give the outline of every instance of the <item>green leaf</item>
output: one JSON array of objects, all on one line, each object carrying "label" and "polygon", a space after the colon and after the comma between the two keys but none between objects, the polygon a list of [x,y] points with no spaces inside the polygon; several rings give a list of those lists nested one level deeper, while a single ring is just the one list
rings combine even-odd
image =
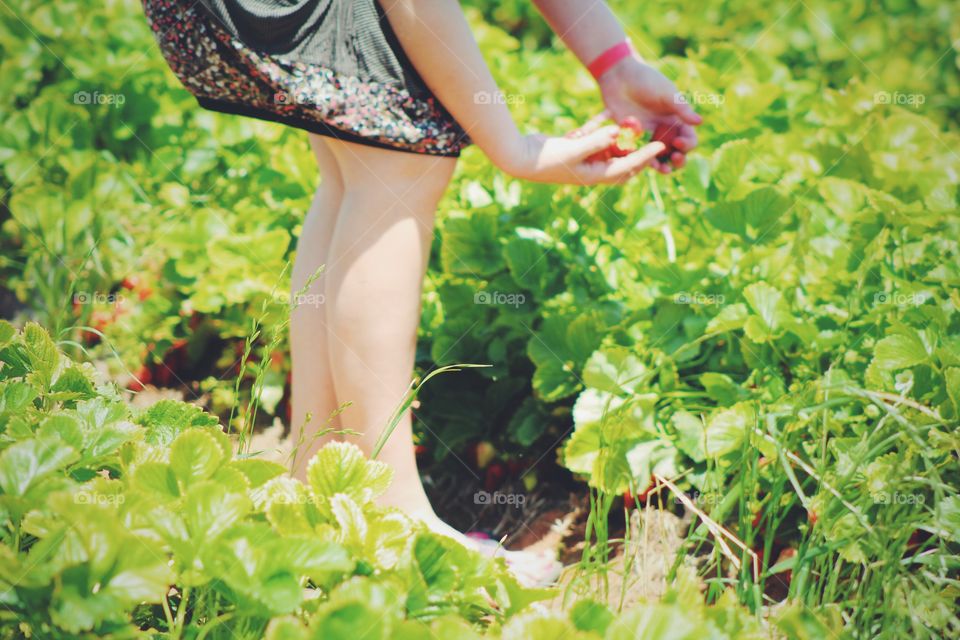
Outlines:
[{"label": "green leaf", "polygon": [[749,431],[752,431],[756,423],[756,418],[752,405],[742,402],[712,415],[707,422],[704,452],[707,456],[718,457],[739,449],[743,440]]},{"label": "green leaf", "polygon": [[558,268],[556,243],[550,236],[540,229],[525,227],[519,227],[514,230],[515,235],[508,240],[503,250],[505,261],[514,280],[519,286],[532,292],[537,299],[543,299],[553,293],[553,285],[559,282],[562,273]]},{"label": "green leaf", "polygon": [[713,178],[721,192],[731,191],[738,185],[747,163],[752,154],[747,140],[732,140],[721,145],[713,155]]},{"label": "green leaf", "polygon": [[640,385],[644,383],[647,376],[647,369],[643,362],[628,348],[618,346],[597,350],[587,361],[583,370],[583,381],[590,387],[613,393],[629,394],[634,392]]},{"label": "green leaf", "polygon": [[707,210],[704,215],[709,223],[721,231],[737,234],[745,239],[757,242],[772,239],[783,215],[791,209],[791,200],[781,194],[771,187],[763,187],[750,193],[742,200],[723,202]]},{"label": "green leaf", "polygon": [[62,371],[56,382],[51,389],[60,401],[66,400],[83,399],[92,398],[95,394],[94,384],[89,372],[86,368],[76,365],[70,365]]},{"label": "green leaf", "polygon": [[505,625],[502,636],[503,640],[558,640],[566,637],[572,640],[579,640],[579,635],[569,621],[563,618],[557,613],[542,614],[536,615],[516,616]]},{"label": "green leaf", "polygon": [[58,438],[38,438],[15,443],[0,454],[0,487],[5,495],[23,496],[41,480],[59,471],[78,458],[77,451]]},{"label": "green leaf", "polygon": [[265,633],[265,640],[309,640],[309,636],[307,628],[295,616],[286,616],[284,617],[276,617],[270,620]]},{"label": "green leaf", "polygon": [[284,535],[309,534],[313,532],[313,527],[307,515],[307,505],[315,500],[314,496],[310,495],[304,485],[295,479],[284,476],[280,476],[269,481],[264,488],[266,496],[266,516],[271,525]]},{"label": "green leaf", "polygon": [[686,609],[673,605],[664,605],[644,604],[623,614],[611,624],[604,640],[635,640],[639,638],[646,640],[693,640],[702,636],[694,617]]},{"label": "green leaf", "polygon": [[132,477],[133,485],[141,490],[158,495],[163,498],[170,500],[178,498],[180,493],[176,477],[170,465],[165,463],[154,461],[147,461],[137,466]]},{"label": "green leaf", "polygon": [[24,327],[23,342],[32,372],[32,376],[39,381],[42,389],[49,389],[60,360],[60,355],[48,332],[36,323],[30,322]]},{"label": "green leaf", "polygon": [[274,478],[286,473],[287,469],[284,465],[276,462],[266,460],[251,458],[234,460],[229,463],[230,468],[237,470],[245,476],[249,482],[251,488],[257,488]]},{"label": "green leaf", "polygon": [[950,367],[944,370],[944,376],[946,384],[946,389],[948,396],[953,403],[954,413],[954,417],[960,416],[960,367]]},{"label": "green leaf", "polygon": [[702,202],[706,200],[711,178],[709,161],[701,156],[697,155],[693,155],[687,157],[687,164],[681,175],[682,183],[684,187],[691,197]]},{"label": "green leaf", "polygon": [[874,348],[873,364],[883,371],[892,372],[917,365],[926,362],[929,356],[922,342],[914,335],[893,334],[888,336],[877,342]]},{"label": "green leaf", "polygon": [[192,404],[168,399],[163,399],[153,405],[137,418],[137,423],[146,428],[146,441],[151,444],[162,446],[168,446],[183,430],[193,427],[217,427],[219,423],[216,417],[206,413],[202,408]]},{"label": "green leaf", "polygon": [[443,595],[452,590],[457,583],[457,573],[449,559],[448,554],[453,541],[437,534],[424,532],[419,534],[414,542],[413,549],[414,560],[419,573],[427,587],[427,593],[434,597]]},{"label": "green leaf", "polygon": [[532,381],[533,388],[538,398],[548,403],[557,401],[575,394],[582,387],[571,370],[561,362],[548,361],[537,365]]},{"label": "green leaf", "polygon": [[204,430],[198,429],[193,429],[182,433],[172,442],[170,454],[170,465],[175,475],[183,486],[188,487],[193,483],[210,478],[220,465],[224,457],[221,447],[213,435]]},{"label": "green leaf", "polygon": [[27,408],[38,397],[38,392],[33,386],[26,382],[17,380],[0,383],[0,414],[19,414],[25,412]]},{"label": "green leaf", "polygon": [[743,294],[754,314],[749,317],[744,326],[745,333],[753,341],[759,343],[771,341],[782,333],[783,325],[791,320],[791,316],[781,294],[778,290],[763,282],[757,282],[745,288]]},{"label": "green leaf", "polygon": [[273,560],[279,566],[287,566],[295,568],[298,573],[308,577],[317,584],[325,584],[329,582],[332,576],[351,572],[355,564],[345,548],[337,543],[321,540],[314,536],[286,536],[278,546],[277,552]]},{"label": "green leaf", "polygon": [[332,442],[320,449],[309,464],[307,473],[310,486],[316,495],[329,499],[338,493],[344,494],[361,504],[368,503],[385,492],[389,486],[393,470],[383,462],[367,460],[359,448],[352,443]]},{"label": "green leaf", "polygon": [[11,323],[4,319],[0,319],[0,348],[4,347],[12,341],[17,332],[16,328]]},{"label": "green leaf", "polygon": [[591,631],[601,635],[605,633],[611,622],[615,619],[615,615],[605,605],[590,599],[581,599],[576,602],[571,609],[570,614],[571,620],[577,629],[584,631]]},{"label": "green leaf", "polygon": [[511,418],[507,426],[507,432],[516,443],[523,447],[529,447],[545,432],[549,425],[549,416],[540,409],[540,405],[535,398],[527,397]]},{"label": "green leaf", "polygon": [[742,328],[746,322],[749,315],[746,305],[740,303],[736,303],[723,308],[718,315],[711,319],[707,326],[707,332],[712,334],[738,330]]},{"label": "green leaf", "polygon": [[174,578],[166,555],[148,546],[148,542],[130,536],[130,540],[122,547],[123,552],[118,555],[119,561],[110,578],[107,587],[109,594],[128,604],[128,606],[145,601],[155,603],[160,601],[166,594]]},{"label": "green leaf", "polygon": [[679,410],[672,417],[671,421],[677,433],[676,447],[696,462],[701,462],[706,459],[705,447],[706,435],[705,427],[700,418],[685,410]]},{"label": "green leaf", "polygon": [[700,381],[709,396],[720,405],[728,406],[733,404],[745,395],[744,390],[731,379],[728,375],[714,372],[706,372],[700,376]]},{"label": "green leaf", "polygon": [[47,417],[37,431],[37,436],[42,439],[53,439],[58,438],[77,451],[81,451],[84,446],[84,433],[75,417],[68,414],[61,414]]},{"label": "green leaf", "polygon": [[944,537],[955,542],[960,542],[960,496],[952,495],[941,500],[936,506],[937,517],[936,522],[939,530]]},{"label": "green leaf", "polygon": [[310,636],[306,627],[296,617],[292,616],[276,617],[271,619],[265,632],[265,640],[309,640]]},{"label": "green leaf", "polygon": [[217,483],[208,481],[191,486],[185,497],[183,507],[183,516],[192,540],[199,541],[210,541],[224,532],[246,515],[253,506],[246,495],[230,491],[225,487]]},{"label": "green leaf", "polygon": [[497,212],[493,210],[476,210],[468,214],[459,213],[450,216],[443,222],[442,233],[441,260],[445,271],[482,277],[494,274],[505,267],[498,234]]}]

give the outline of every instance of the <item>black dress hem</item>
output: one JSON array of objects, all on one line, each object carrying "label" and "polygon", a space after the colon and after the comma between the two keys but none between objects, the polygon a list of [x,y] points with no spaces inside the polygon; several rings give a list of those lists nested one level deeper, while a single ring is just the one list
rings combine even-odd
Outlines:
[{"label": "black dress hem", "polygon": [[385,143],[347,131],[333,127],[323,122],[310,120],[287,115],[280,115],[268,110],[255,107],[251,105],[220,100],[199,96],[194,96],[200,107],[210,111],[234,115],[239,115],[281,124],[319,135],[372,147],[411,154],[458,158],[461,152],[438,152],[426,150],[415,150]]}]

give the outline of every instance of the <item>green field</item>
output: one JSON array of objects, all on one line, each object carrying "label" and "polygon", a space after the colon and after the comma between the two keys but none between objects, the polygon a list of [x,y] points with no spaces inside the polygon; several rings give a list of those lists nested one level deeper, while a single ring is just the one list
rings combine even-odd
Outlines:
[{"label": "green field", "polygon": [[[0,638],[316,639],[497,637],[523,639],[954,638],[960,633],[960,7],[944,0],[612,1],[637,47],[680,87],[705,119],[686,169],[667,176],[648,173],[622,187],[576,187],[524,183],[502,174],[475,148],[466,149],[440,209],[424,294],[416,373],[462,364],[425,381],[414,405],[421,469],[433,480],[440,512],[457,524],[463,505],[442,487],[527,494],[538,518],[575,494],[584,507],[561,552],[572,563],[555,590],[525,590],[499,562],[467,551],[374,503],[391,471],[349,444],[326,447],[306,486],[256,448],[264,430],[288,420],[289,263],[319,175],[302,131],[199,110],[161,58],[137,1],[0,0],[0,318],[0,456]],[[594,82],[550,33],[529,1],[463,2],[483,51],[523,130],[563,134],[603,109]],[[636,595],[653,575],[638,565],[653,554],[665,565],[655,594]],[[660,516],[678,526],[676,545],[654,553]],[[508,505],[485,515],[490,530],[510,512]]]}]

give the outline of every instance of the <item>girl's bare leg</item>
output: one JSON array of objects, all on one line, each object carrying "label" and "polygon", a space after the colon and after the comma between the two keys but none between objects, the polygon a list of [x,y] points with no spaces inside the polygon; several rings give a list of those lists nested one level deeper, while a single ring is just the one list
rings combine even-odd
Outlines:
[{"label": "girl's bare leg", "polygon": [[[428,261],[436,206],[446,188],[455,167],[455,159],[408,154],[333,140],[327,142],[339,167],[345,188],[324,275],[327,339],[337,401],[354,403],[341,415],[343,427],[361,432],[357,442],[369,455],[382,430],[408,390],[412,378],[421,305],[421,285]],[[394,468],[394,480],[380,504],[397,507],[437,531],[485,552],[503,554],[514,573],[524,584],[547,584],[557,576],[560,566],[550,554],[507,552],[469,539],[439,519],[429,502],[419,477],[413,445],[411,415],[406,411],[378,457]]]},{"label": "girl's bare leg", "polygon": [[[324,290],[327,273],[321,269],[320,274],[300,298],[294,300],[296,306],[291,313],[290,330],[290,346],[292,365],[291,396],[291,446],[297,446],[298,440],[303,439],[294,462],[293,472],[296,477],[305,479],[306,466],[315,451],[331,437],[314,438],[316,433],[327,426],[328,420],[337,407],[331,372],[330,351],[327,336]],[[344,193],[344,184],[338,165],[324,138],[311,134],[310,142],[318,163],[321,179],[303,224],[291,277],[292,296],[296,294],[320,268],[328,262],[330,245]],[[334,419],[330,426],[337,428],[339,423]],[[308,412],[312,417],[306,422]]]},{"label": "girl's bare leg", "polygon": [[[421,309],[421,286],[429,256],[436,207],[453,173],[456,160],[380,149],[331,139],[329,144],[343,177],[344,192],[324,277],[327,332],[337,402],[354,403],[341,415],[343,426],[363,433],[356,442],[369,454],[388,420],[402,400],[412,381],[417,331]],[[407,411],[377,458],[391,465],[395,473],[391,487],[381,502],[423,519],[436,528],[444,528],[434,514],[420,480],[413,447],[411,417]]]}]

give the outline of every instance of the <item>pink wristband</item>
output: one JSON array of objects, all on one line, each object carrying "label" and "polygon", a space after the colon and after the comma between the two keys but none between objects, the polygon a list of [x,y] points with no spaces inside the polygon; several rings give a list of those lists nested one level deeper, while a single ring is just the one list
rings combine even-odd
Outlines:
[{"label": "pink wristband", "polygon": [[629,40],[624,40],[610,47],[594,59],[587,67],[592,76],[597,80],[612,67],[617,63],[634,52],[634,49]]}]

